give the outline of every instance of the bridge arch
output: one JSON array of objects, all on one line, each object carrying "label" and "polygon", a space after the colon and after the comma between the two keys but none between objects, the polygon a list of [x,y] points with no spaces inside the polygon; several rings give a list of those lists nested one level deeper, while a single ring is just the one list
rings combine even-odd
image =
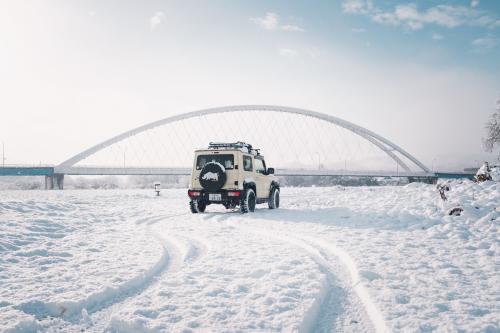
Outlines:
[{"label": "bridge arch", "polygon": [[315,118],[341,127],[357,135],[370,142],[378,148],[393,160],[404,170],[410,172],[410,168],[396,153],[406,158],[420,168],[423,172],[427,173],[431,171],[421,162],[402,148],[385,138],[363,127],[337,117],[309,110],[298,108],[282,106],[264,105],[237,105],[204,109],[190,112],[169,117],[143,125],[118,135],[87,149],[63,162],[56,167],[57,172],[64,173],[79,162],[96,153],[112,145],[141,133],[155,128],[164,125],[187,119],[215,114],[245,111],[260,112],[277,112],[300,115]]}]

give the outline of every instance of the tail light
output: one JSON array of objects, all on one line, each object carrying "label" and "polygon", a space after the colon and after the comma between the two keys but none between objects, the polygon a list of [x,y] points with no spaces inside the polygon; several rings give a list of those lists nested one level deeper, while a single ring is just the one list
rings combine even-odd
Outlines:
[{"label": "tail light", "polygon": [[227,194],[230,197],[239,197],[241,193],[240,191],[228,191]]},{"label": "tail light", "polygon": [[195,197],[199,197],[201,193],[202,192],[198,191],[188,190],[188,196],[191,198]]}]

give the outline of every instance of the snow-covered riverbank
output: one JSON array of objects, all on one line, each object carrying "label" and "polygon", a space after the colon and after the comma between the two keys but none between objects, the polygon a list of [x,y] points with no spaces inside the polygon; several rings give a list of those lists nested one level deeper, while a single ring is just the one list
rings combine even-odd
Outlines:
[{"label": "snow-covered riverbank", "polygon": [[[3,191],[0,198],[0,332],[63,331],[119,332],[246,331],[326,332],[331,331],[500,331],[500,242],[499,237],[500,185],[491,182],[481,184],[451,183],[448,202],[444,208],[433,185],[411,184],[403,187],[315,188],[282,188],[282,208],[272,211],[263,205],[253,214],[244,215],[209,205],[205,214],[188,214],[186,190],[164,190],[161,197],[154,197],[153,191]],[[447,216],[447,210],[459,203],[465,211],[461,216]]]}]

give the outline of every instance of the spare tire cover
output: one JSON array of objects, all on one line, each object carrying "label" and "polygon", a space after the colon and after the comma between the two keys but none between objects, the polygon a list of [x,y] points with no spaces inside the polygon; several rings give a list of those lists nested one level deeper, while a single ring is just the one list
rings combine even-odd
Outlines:
[{"label": "spare tire cover", "polygon": [[222,188],[226,181],[226,175],[224,167],[220,164],[215,162],[210,162],[205,165],[200,173],[199,180],[203,188],[209,192],[215,192]]}]

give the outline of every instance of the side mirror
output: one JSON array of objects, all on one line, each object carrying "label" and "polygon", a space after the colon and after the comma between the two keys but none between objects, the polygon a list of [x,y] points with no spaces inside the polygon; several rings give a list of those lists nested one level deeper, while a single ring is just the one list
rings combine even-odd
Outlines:
[{"label": "side mirror", "polygon": [[267,170],[267,174],[274,174],[275,170],[274,168],[268,168]]}]

